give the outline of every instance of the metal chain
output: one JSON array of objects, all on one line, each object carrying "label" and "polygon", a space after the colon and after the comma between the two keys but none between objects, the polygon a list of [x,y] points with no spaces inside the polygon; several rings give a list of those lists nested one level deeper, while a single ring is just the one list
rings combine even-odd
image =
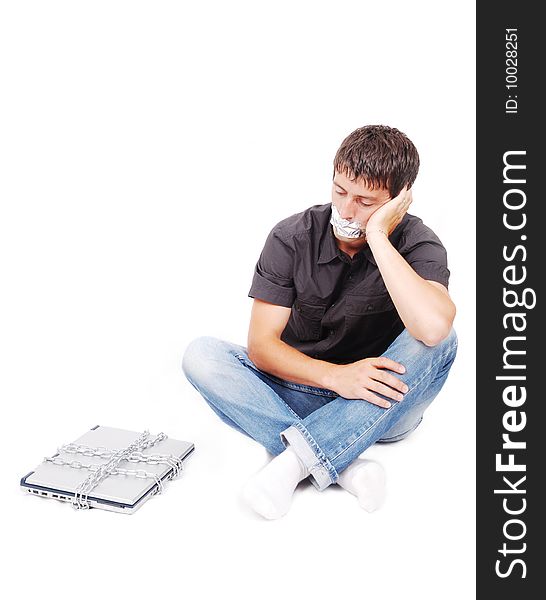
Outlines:
[{"label": "metal chain", "polygon": [[[95,448],[81,444],[69,443],[58,448],[58,452],[78,453],[90,456],[97,456],[105,458],[109,458],[117,451],[111,450],[105,447],[97,447]],[[167,438],[166,434],[162,432],[151,439],[143,443],[140,449],[143,450],[154,445]]]},{"label": "metal chain", "polygon": [[142,447],[149,437],[149,432],[145,431],[131,444],[125,448],[116,451],[106,463],[100,465],[96,471],[91,472],[89,476],[76,488],[72,504],[75,509],[89,509],[88,495],[98,484],[112,473],[123,459],[128,455]]},{"label": "metal chain", "polygon": [[62,466],[68,466],[72,468],[89,470],[90,474],[76,489],[72,505],[76,509],[89,509],[88,494],[102,481],[110,475],[127,475],[139,478],[153,479],[157,487],[151,494],[163,493],[163,483],[157,474],[143,470],[125,469],[118,466],[123,460],[131,462],[141,462],[152,465],[161,464],[168,464],[174,470],[168,479],[173,479],[179,475],[183,466],[182,461],[179,457],[172,455],[145,455],[141,452],[167,438],[166,434],[162,432],[151,438],[149,432],[145,431],[140,437],[127,447],[115,451],[104,447],[93,448],[82,444],[68,443],[57,450],[62,452],[92,456],[108,459],[106,463],[100,464],[84,464],[76,460],[68,461],[58,456],[44,458],[45,461]]},{"label": "metal chain", "polygon": [[[143,462],[151,465],[162,464],[166,464],[173,468],[172,474],[167,478],[170,480],[175,479],[179,475],[183,468],[183,464],[180,458],[173,455],[143,455],[139,456],[139,453],[135,453],[124,460],[132,462]],[[44,457],[43,461],[52,463],[61,466],[68,466],[72,468],[88,470],[92,472],[96,471],[100,468],[101,464],[85,464],[76,460],[68,461],[58,456],[52,457]],[[156,474],[142,470],[131,470],[118,467],[109,474],[115,475],[119,474],[126,475],[134,475],[140,478],[144,478],[156,479]]]},{"label": "metal chain", "polygon": [[[71,461],[67,461],[57,455],[56,457],[45,457],[44,461],[50,462],[56,465],[63,466],[68,466],[75,469],[89,470],[91,473],[96,471],[102,466],[99,464],[85,464],[75,460]],[[142,470],[132,470],[118,467],[111,471],[109,475],[131,475],[140,478],[156,479],[156,474]]]},{"label": "metal chain", "polygon": [[[159,454],[149,455],[144,455],[141,451],[137,451],[126,457],[126,460],[130,462],[143,462],[151,465],[160,464],[167,464],[172,467],[174,471],[172,479],[178,476],[182,469],[182,460],[174,455],[163,455]],[[115,451],[109,449],[104,447],[92,447],[71,443],[58,448],[58,452],[81,454],[87,456],[94,456],[107,459],[112,457]],[[164,433],[160,433],[152,443],[156,443],[167,437]],[[149,443],[145,447],[149,447],[154,444]]]},{"label": "metal chain", "polygon": [[[131,444],[125,448],[114,451],[103,448],[91,448],[83,445],[71,444],[65,445],[73,452],[85,454],[91,456],[109,457],[106,463],[97,465],[89,469],[91,473],[78,487],[75,492],[72,505],[76,509],[89,509],[88,495],[99,483],[112,474],[131,475],[142,478],[150,476],[155,480],[157,487],[153,494],[163,492],[163,485],[160,478],[155,473],[148,473],[143,470],[136,471],[119,468],[119,463],[149,447],[167,438],[163,432],[150,439],[150,434],[147,430]],[[180,473],[181,459],[174,461],[172,457],[165,457],[172,461],[173,472]],[[73,468],[87,468],[91,465],[83,465],[78,461],[63,461]],[[56,457],[52,459],[46,458],[52,462],[63,459]]]}]

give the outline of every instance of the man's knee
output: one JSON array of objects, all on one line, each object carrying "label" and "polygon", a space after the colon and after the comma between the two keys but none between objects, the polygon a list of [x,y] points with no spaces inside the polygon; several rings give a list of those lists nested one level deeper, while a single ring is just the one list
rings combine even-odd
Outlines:
[{"label": "man's knee", "polygon": [[446,337],[433,347],[440,356],[445,357],[445,361],[453,361],[456,355],[458,344],[458,339],[454,328],[452,327]]},{"label": "man's knee", "polygon": [[455,330],[452,328],[447,336],[437,344],[433,346],[429,346],[416,339],[405,329],[385,354],[388,357],[407,366],[415,364],[420,364],[422,361],[436,363],[439,361],[443,364],[451,364],[455,358],[457,350],[457,336]]},{"label": "man's knee", "polygon": [[210,372],[210,361],[220,353],[222,342],[216,338],[207,336],[203,336],[192,340],[185,350],[182,362],[182,369],[184,373],[189,380],[199,380]]}]

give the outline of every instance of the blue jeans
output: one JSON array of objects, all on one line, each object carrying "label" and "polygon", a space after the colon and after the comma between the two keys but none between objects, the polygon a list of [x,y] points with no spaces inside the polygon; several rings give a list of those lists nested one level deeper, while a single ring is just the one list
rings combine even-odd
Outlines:
[{"label": "blue jeans", "polygon": [[405,374],[394,374],[410,388],[401,402],[391,400],[391,408],[382,408],[363,400],[345,399],[333,391],[286,381],[259,370],[250,360],[244,347],[209,337],[198,338],[191,342],[184,355],[182,368],[189,381],[199,392],[222,421],[261,444],[273,455],[277,455],[290,446],[309,470],[311,482],[320,492],[336,481],[340,473],[374,442],[391,442],[400,440],[413,431],[421,422],[423,413],[442,388],[456,354],[457,338],[454,330],[437,346],[429,347],[416,340],[405,329],[383,354],[406,367]]}]

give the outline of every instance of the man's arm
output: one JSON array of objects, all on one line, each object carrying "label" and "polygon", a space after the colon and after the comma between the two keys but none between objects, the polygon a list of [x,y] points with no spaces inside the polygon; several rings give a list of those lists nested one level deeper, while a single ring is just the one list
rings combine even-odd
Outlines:
[{"label": "man's arm", "polygon": [[453,323],[455,312],[455,307],[445,287],[439,283],[426,280],[419,276],[391,244],[386,235],[376,231],[367,238],[386,287],[401,319],[405,326],[413,337],[429,346],[437,345],[448,335]]},{"label": "man's arm", "polygon": [[311,358],[287,344],[280,339],[291,313],[291,309],[254,299],[248,335],[248,351],[249,357],[259,369],[276,376],[297,383],[319,387],[324,387],[324,371],[328,368],[329,363]]},{"label": "man's arm", "polygon": [[386,203],[370,217],[366,229],[367,240],[386,287],[401,319],[408,331],[413,337],[429,346],[437,345],[450,333],[456,310],[445,286],[437,282],[426,280],[416,273],[389,241],[388,235],[401,220],[412,200],[411,191],[404,190],[399,196]]},{"label": "man's arm", "polygon": [[248,356],[259,369],[283,379],[298,383],[333,390],[346,399],[362,399],[385,408],[391,404],[373,392],[378,392],[399,402],[407,390],[407,386],[387,370],[402,373],[406,370],[403,366],[385,357],[367,358],[348,365],[338,365],[309,357],[284,342],[280,338],[289,318],[291,309],[255,299],[253,305],[248,335]]}]

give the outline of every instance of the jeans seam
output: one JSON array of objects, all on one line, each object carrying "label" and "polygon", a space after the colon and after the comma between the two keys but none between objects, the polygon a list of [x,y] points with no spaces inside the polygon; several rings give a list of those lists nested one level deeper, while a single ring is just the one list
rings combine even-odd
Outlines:
[{"label": "jeans seam", "polygon": [[304,384],[299,384],[280,379],[267,373],[263,373],[277,383],[287,388],[322,396],[335,398],[339,395],[332,391],[324,390],[312,386],[308,386]]},{"label": "jeans seam", "polygon": [[[352,442],[335,456],[330,461],[335,461],[353,445],[356,443],[374,427],[378,424],[392,411],[388,409],[386,409],[383,415],[371,425],[361,434]],[[454,343],[454,346],[445,351],[430,367],[422,377],[413,386],[410,391],[416,388],[439,363],[447,358],[447,355],[453,351],[456,346]],[[391,408],[395,408],[401,403],[397,401],[395,406],[391,405]]]},{"label": "jeans seam", "polygon": [[[293,424],[302,434],[313,451],[317,460],[310,468],[310,470],[316,466],[325,468],[331,477],[333,477],[333,482],[338,478],[338,474],[335,468],[324,453],[305,426],[298,422]],[[332,476],[332,471],[334,475]]]},{"label": "jeans seam", "polygon": [[[258,370],[257,367],[253,367],[251,364],[247,364],[246,360],[244,360],[244,356],[239,354],[235,354],[236,358],[247,368],[254,370]],[[277,394],[277,396],[283,403],[288,409],[290,412],[298,421],[302,418],[286,403],[282,397]]]},{"label": "jeans seam", "polygon": [[257,371],[269,378],[276,383],[289,389],[293,389],[299,391],[311,393],[317,395],[334,398],[338,396],[336,392],[302,384],[298,384],[294,382],[290,382],[277,377],[271,374],[258,369],[255,365],[248,364],[252,362],[247,360],[243,354],[237,353],[234,355],[247,367]]}]

